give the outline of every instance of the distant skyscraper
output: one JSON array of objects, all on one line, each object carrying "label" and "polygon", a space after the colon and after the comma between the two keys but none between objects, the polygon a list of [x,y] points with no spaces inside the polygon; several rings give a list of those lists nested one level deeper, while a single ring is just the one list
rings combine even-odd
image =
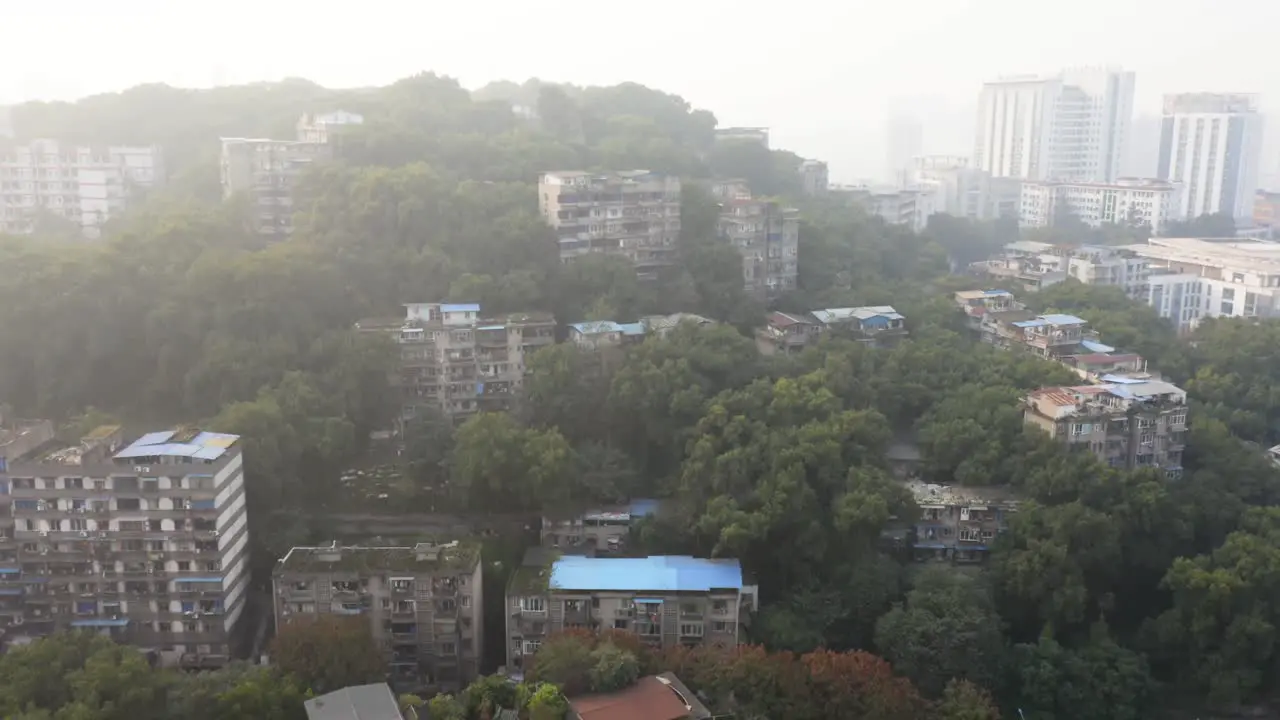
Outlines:
[{"label": "distant skyscraper", "polygon": [[1092,181],[1109,182],[1118,177],[1129,135],[1133,105],[1134,73],[1115,69],[1086,68],[1065,70],[1052,77],[1024,76],[1006,78],[985,84],[979,99],[978,125],[973,165],[998,177],[1013,177],[1031,180]]},{"label": "distant skyscraper", "polygon": [[1121,176],[1136,178],[1156,178],[1158,174],[1158,162],[1160,142],[1161,120],[1160,115],[1150,114],[1141,114],[1134,119],[1121,170]]},{"label": "distant skyscraper", "polygon": [[1164,102],[1158,170],[1160,178],[1181,184],[1181,207],[1187,218],[1216,213],[1226,213],[1242,221],[1251,217],[1258,180],[1260,155],[1262,147],[1263,123],[1256,96],[1236,93],[1184,93],[1167,95]]},{"label": "distant skyscraper", "polygon": [[923,128],[918,118],[910,115],[898,113],[889,115],[886,135],[886,170],[890,181],[896,184],[900,183],[902,176],[909,168],[914,158],[922,154],[923,148]]}]

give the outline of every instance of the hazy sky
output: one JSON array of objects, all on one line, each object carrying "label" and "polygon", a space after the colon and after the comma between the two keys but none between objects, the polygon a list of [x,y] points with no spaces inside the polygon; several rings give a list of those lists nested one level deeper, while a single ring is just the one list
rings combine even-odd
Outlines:
[{"label": "hazy sky", "polygon": [[643,2],[388,0],[328,3],[297,0],[228,0],[200,4],[170,0],[0,0],[0,102],[72,98],[148,82],[198,86],[302,76],[330,86],[381,84],[424,69],[451,75],[473,89],[490,80],[538,77],[586,85],[632,80],[675,93],[715,112],[723,124],[768,125],[775,145],[829,160],[835,180],[880,175],[885,161],[884,130],[891,102],[906,97],[924,114],[924,151],[969,153],[974,99],[983,81],[1004,74],[1052,71],[1065,66],[1115,64],[1136,71],[1138,111],[1156,111],[1163,92],[1205,90],[1261,92],[1265,107],[1280,106],[1280,77],[1274,46],[1280,13],[1277,0],[1073,0],[1067,4],[1024,0],[913,0],[905,2],[717,0],[647,0]]}]

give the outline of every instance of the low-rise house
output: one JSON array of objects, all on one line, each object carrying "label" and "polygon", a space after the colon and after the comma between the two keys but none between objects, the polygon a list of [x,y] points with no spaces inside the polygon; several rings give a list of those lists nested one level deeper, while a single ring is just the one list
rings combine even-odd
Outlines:
[{"label": "low-rise house", "polygon": [[746,582],[739,561],[728,559],[702,559],[685,556],[615,557],[602,558],[564,555],[543,567],[524,566],[514,573],[507,590],[507,667],[519,674],[525,658],[535,653],[546,635],[569,628],[604,629],[633,633],[641,640],[656,647],[709,644],[731,648],[739,642],[741,625],[757,607],[758,588]]},{"label": "low-rise house", "polygon": [[858,307],[825,309],[812,311],[812,315],[821,325],[824,330],[836,336],[850,337],[858,341],[872,343],[879,345],[891,343],[906,334],[905,318],[891,306],[864,306]]},{"label": "low-rise house", "polygon": [[483,604],[479,542],[453,541],[445,544],[419,543],[411,547],[369,547],[353,546],[295,547],[278,562],[273,574],[273,593],[277,628],[304,617],[333,614],[367,618],[375,638],[386,650],[393,685],[400,689],[458,689],[478,676],[483,643]]},{"label": "low-rise house", "polygon": [[985,560],[996,537],[1007,528],[1010,515],[1017,511],[1018,502],[1005,488],[978,488],[945,486],[910,481],[907,485],[921,511],[915,526],[912,547],[916,559],[973,563]]},{"label": "low-rise house", "polygon": [[306,700],[304,706],[308,720],[402,720],[397,699],[385,682],[349,687]]},{"label": "low-rise house", "polygon": [[676,328],[685,323],[691,323],[699,327],[705,327],[716,324],[714,320],[692,313],[676,313],[669,315],[646,316],[639,321],[644,327],[646,334],[661,337],[665,337]]},{"label": "low-rise house", "polygon": [[1148,467],[1161,469],[1170,477],[1179,477],[1187,427],[1187,407],[1185,391],[1173,384],[1144,373],[1103,375],[1100,379],[1101,384],[1042,388],[1029,394],[1025,400],[1024,419],[1025,423],[1039,427],[1055,439],[1069,446],[1090,452],[1112,467],[1131,469]]},{"label": "low-rise house", "polygon": [[795,314],[779,312],[772,312],[767,318],[765,326],[756,331],[757,348],[764,354],[789,353],[799,352],[817,339],[822,327],[816,320],[806,314]]},{"label": "low-rise house", "polygon": [[541,540],[542,546],[566,549],[580,547],[599,553],[621,551],[626,545],[627,536],[634,521],[642,517],[654,515],[658,508],[658,501],[650,499],[637,499],[628,504],[602,508],[594,508],[582,513],[571,513],[561,516],[544,515],[542,521]]},{"label": "low-rise house", "polygon": [[1088,328],[1088,322],[1076,316],[1065,314],[1034,315],[1016,310],[989,314],[985,317],[982,328],[982,338],[984,342],[1007,348],[1020,348],[1044,358],[1056,360],[1068,355],[1079,354],[1082,349],[1090,349],[1083,342],[1097,342],[1097,335]]},{"label": "low-rise house", "polygon": [[981,332],[983,321],[989,314],[1011,310],[1020,308],[1010,291],[998,289],[962,291],[954,293],[954,298],[957,305],[965,314],[967,323],[970,329],[976,332]]},{"label": "low-rise house", "polygon": [[[1141,372],[1145,367],[1145,362],[1141,356],[1133,353],[1115,353],[1107,346],[1101,346],[1109,349],[1062,357],[1061,362],[1076,373],[1083,379],[1090,382],[1100,382],[1105,375]],[[1084,345],[1101,345],[1087,341]]]},{"label": "low-rise house", "polygon": [[588,321],[569,325],[569,341],[584,349],[591,350],[597,350],[621,346],[625,332],[622,325],[613,321]]},{"label": "low-rise house", "polygon": [[667,672],[659,675],[643,677],[629,687],[613,693],[588,695],[569,698],[570,707],[569,720],[708,720],[713,716],[705,706],[673,673]]}]

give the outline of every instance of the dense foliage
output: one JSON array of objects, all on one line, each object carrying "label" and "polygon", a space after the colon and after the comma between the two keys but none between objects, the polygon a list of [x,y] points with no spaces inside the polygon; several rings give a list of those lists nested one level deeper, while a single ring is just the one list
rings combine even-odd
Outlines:
[{"label": "dense foliage", "polygon": [[[370,431],[387,427],[396,408],[387,383],[396,355],[387,339],[353,329],[362,317],[395,315],[403,301],[479,301],[487,312],[550,310],[562,323],[684,311],[726,322],[650,338],[611,363],[565,344],[533,355],[523,405],[513,415],[478,415],[456,430],[438,417],[421,422],[398,459],[407,488],[403,509],[522,512],[641,496],[662,497],[670,509],[636,529],[640,547],[657,552],[738,556],[760,584],[764,607],[749,631],[761,647],[692,650],[656,660],[621,640],[547,642],[535,662],[534,686],[483,680],[457,696],[426,699],[432,716],[470,719],[499,707],[521,707],[533,718],[563,713],[561,687],[606,689],[661,668],[751,717],[922,717],[981,719],[1021,713],[1028,720],[1149,717],[1159,704],[1232,706],[1265,697],[1277,669],[1280,619],[1272,605],[1280,478],[1260,447],[1278,442],[1280,323],[1211,320],[1186,339],[1117,291],[1067,282],[1025,299],[1033,309],[1074,312],[1091,321],[1108,342],[1138,353],[1191,393],[1193,412],[1181,480],[1104,467],[1089,455],[1069,453],[1023,425],[1018,398],[1037,386],[1079,382],[1061,366],[980,345],[965,332],[948,292],[975,284],[947,272],[1019,236],[1013,225],[936,217],[922,234],[889,225],[835,198],[798,198],[797,156],[747,143],[714,143],[715,118],[679,98],[632,84],[603,88],[504,83],[470,94],[450,80],[424,74],[381,88],[334,92],[303,81],[198,92],[150,86],[70,104],[31,104],[14,110],[19,135],[165,146],[173,182],[115,221],[100,244],[38,237],[0,242],[0,396],[18,415],[81,418],[93,407],[133,424],[198,420],[244,436],[257,579],[290,542],[331,539],[308,528],[309,516],[353,506],[341,472],[369,459]],[[172,716],[291,717],[300,694],[378,675],[373,653],[341,633],[301,628],[277,639],[281,664],[301,681],[243,668],[191,681],[152,671],[112,645],[76,637],[47,641],[0,658],[0,709],[5,717],[163,717],[175,682],[205,701]],[[776,303],[783,310],[891,303],[907,317],[910,337],[886,349],[832,338],[793,357],[760,356],[751,336],[765,309],[743,297],[738,255],[715,238],[715,203],[696,180],[740,176],[759,194],[782,196],[802,209],[798,290]],[[537,215],[535,178],[546,169],[648,167],[686,178],[678,264],[654,282],[641,283],[626,262],[604,256],[559,264],[553,235]],[[289,136],[299,113],[340,109],[364,113],[367,122],[342,138],[340,160],[309,172],[299,191],[295,236],[267,248],[248,227],[242,202],[220,200],[216,156],[218,136]],[[911,522],[917,508],[892,473],[885,451],[899,441],[917,445],[925,481],[1001,488],[1025,499],[986,567],[966,574],[917,567],[881,543],[882,530]],[[1084,232],[1063,224],[1075,241],[1131,242],[1144,231],[1134,226]],[[514,114],[511,103],[537,109],[536,121]],[[1215,218],[1201,218],[1196,230],[1222,230]]]}]

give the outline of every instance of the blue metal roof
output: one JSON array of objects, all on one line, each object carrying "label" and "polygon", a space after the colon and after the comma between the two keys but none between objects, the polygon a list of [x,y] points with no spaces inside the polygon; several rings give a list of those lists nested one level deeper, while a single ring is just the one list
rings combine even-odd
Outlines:
[{"label": "blue metal roof", "polygon": [[478,313],[480,310],[480,305],[473,303],[468,303],[464,304],[441,304],[441,312],[445,313],[458,312],[474,312]]},{"label": "blue metal roof", "polygon": [[618,324],[622,334],[631,336],[642,335],[646,334],[646,329],[643,323],[639,322],[632,323]]},{"label": "blue metal roof", "polygon": [[74,620],[69,624],[73,627],[125,627],[130,623],[127,618],[121,619],[97,618],[95,619],[88,619]]},{"label": "blue metal roof", "polygon": [[578,556],[565,556],[553,563],[550,585],[561,590],[640,591],[707,591],[717,588],[742,589],[743,581],[740,561],[731,559],[701,559],[688,556],[654,556],[643,558],[598,558]]},{"label": "blue metal roof", "polygon": [[1127,384],[1140,384],[1148,381],[1144,379],[1112,374],[1109,374],[1102,376],[1101,381],[1104,383]]},{"label": "blue metal roof", "polygon": [[572,324],[569,327],[583,334],[598,334],[612,332],[622,332],[622,327],[618,323],[611,321],[592,321],[580,323]]},{"label": "blue metal roof", "polygon": [[175,436],[175,431],[163,431],[145,434],[113,456],[120,459],[128,458],[161,456],[184,457],[192,457],[205,460],[214,460],[220,457],[240,438],[236,435],[203,431],[199,433],[187,443],[172,443],[168,441]]},{"label": "blue metal roof", "polygon": [[636,499],[631,502],[629,510],[630,514],[634,517],[642,517],[656,515],[659,508],[659,501],[655,499]]},{"label": "blue metal roof", "polygon": [[1081,340],[1081,345],[1092,352],[1097,353],[1109,353],[1115,351],[1116,348],[1097,342],[1089,340]]},{"label": "blue metal roof", "polygon": [[1039,316],[1050,324],[1057,325],[1086,324],[1088,322],[1076,316],[1065,314],[1046,314],[1048,315]]},{"label": "blue metal roof", "polygon": [[984,295],[993,296],[1010,296],[1012,293],[1006,290],[994,289],[984,290],[982,291]]}]

